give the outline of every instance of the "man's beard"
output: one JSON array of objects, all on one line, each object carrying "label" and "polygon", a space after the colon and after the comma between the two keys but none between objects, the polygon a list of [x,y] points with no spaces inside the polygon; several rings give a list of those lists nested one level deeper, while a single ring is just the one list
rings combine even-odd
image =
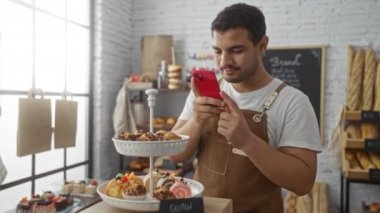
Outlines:
[{"label": "man's beard", "polygon": [[[222,67],[220,68],[222,72],[224,80],[225,80],[230,83],[239,83],[245,80],[255,74],[257,70],[258,66],[258,64],[256,64],[256,65],[252,70],[243,72],[239,67],[231,66]],[[238,73],[238,76],[236,76],[230,77],[224,74],[224,69],[229,69],[233,70],[234,73]]]}]

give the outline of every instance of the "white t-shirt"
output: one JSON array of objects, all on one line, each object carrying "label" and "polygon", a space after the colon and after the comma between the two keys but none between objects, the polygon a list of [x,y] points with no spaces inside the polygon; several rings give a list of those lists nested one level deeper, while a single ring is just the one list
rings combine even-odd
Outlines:
[{"label": "white t-shirt", "polygon": [[[268,111],[266,111],[267,119],[267,124],[269,144],[275,148],[287,146],[304,148],[320,152],[321,150],[320,137],[318,124],[316,116],[309,99],[306,95],[299,90],[289,86],[285,86],[280,92]],[[263,112],[263,104],[272,92],[283,82],[275,77],[271,82],[262,88],[251,92],[241,93],[237,92],[230,83],[223,80],[220,85],[221,90],[225,92],[236,102],[240,109]],[[191,91],[188,96],[184,107],[179,119],[188,120],[192,117],[193,109],[194,94]]]}]

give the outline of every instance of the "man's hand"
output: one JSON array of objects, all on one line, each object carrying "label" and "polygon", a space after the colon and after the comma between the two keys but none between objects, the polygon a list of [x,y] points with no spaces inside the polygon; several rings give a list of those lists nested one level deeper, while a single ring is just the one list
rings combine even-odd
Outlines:
[{"label": "man's hand", "polygon": [[225,105],[225,103],[221,100],[215,98],[209,97],[205,97],[199,96],[199,94],[194,84],[193,78],[192,80],[192,89],[195,96],[195,99],[193,105],[193,110],[195,121],[200,125],[206,124],[208,120],[213,117],[217,116],[222,112]]},{"label": "man's hand", "polygon": [[243,114],[240,110],[237,105],[227,94],[222,91],[221,95],[223,99],[226,104],[225,111],[220,114],[220,118],[218,124],[218,132],[224,136],[228,141],[238,148],[242,148],[247,142],[247,137],[249,134],[253,134],[248,126],[248,125]]}]

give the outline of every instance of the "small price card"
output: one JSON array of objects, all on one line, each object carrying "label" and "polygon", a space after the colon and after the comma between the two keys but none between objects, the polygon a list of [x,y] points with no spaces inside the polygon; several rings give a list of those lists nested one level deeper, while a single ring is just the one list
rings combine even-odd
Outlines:
[{"label": "small price card", "polygon": [[164,200],[160,201],[160,213],[204,213],[204,209],[203,200],[202,198],[188,198],[186,199],[180,199]]}]

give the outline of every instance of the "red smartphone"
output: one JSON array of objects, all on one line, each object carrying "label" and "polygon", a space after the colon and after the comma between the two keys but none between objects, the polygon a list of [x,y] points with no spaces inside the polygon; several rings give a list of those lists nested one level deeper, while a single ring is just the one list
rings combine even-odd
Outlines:
[{"label": "red smartphone", "polygon": [[220,88],[214,72],[201,70],[195,70],[192,75],[194,83],[200,95],[200,96],[204,96],[211,97],[218,99],[222,99],[221,95],[220,94]]}]

